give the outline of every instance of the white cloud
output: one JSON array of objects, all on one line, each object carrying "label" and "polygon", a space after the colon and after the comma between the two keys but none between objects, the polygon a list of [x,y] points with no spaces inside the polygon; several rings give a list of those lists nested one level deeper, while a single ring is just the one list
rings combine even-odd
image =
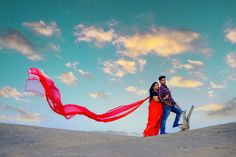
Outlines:
[{"label": "white cloud", "polygon": [[208,91],[208,96],[211,98],[215,96],[214,91]]},{"label": "white cloud", "polygon": [[14,117],[12,116],[4,116],[6,115],[0,116],[0,120],[7,120],[23,122],[28,122],[39,123],[41,121],[42,117],[39,113],[31,113],[23,109],[17,108],[13,106],[7,105],[2,105],[1,103],[0,108],[0,112],[1,110],[5,112],[7,112],[4,110],[8,110],[14,113],[15,116]]},{"label": "white cloud", "polygon": [[236,68],[236,53],[229,53],[226,57],[226,61],[230,68],[231,67],[232,68]]},{"label": "white cloud", "polygon": [[67,66],[65,67],[76,69],[78,69],[78,64],[80,63],[76,62],[69,62],[65,64]]},{"label": "white cloud", "polygon": [[137,64],[139,64],[140,69],[139,67],[140,71],[143,71],[144,67],[147,62],[145,59],[138,59]]},{"label": "white cloud", "polygon": [[172,61],[172,66],[173,64],[174,68],[181,68],[179,69],[183,68],[189,70],[198,70],[198,69],[203,67],[204,65],[205,64],[201,61],[197,60],[190,60],[189,58],[188,63],[184,64],[181,64],[179,60],[175,59]]},{"label": "white cloud", "polygon": [[180,76],[175,76],[171,78],[168,82],[169,85],[175,87],[191,88],[195,88],[199,87],[203,85],[202,82],[196,80],[192,80],[186,79]]},{"label": "white cloud", "polygon": [[51,50],[55,52],[59,52],[60,50],[60,46],[53,43],[49,43],[48,46],[49,50]]},{"label": "white cloud", "polygon": [[159,56],[166,57],[179,54],[191,52],[199,52],[205,55],[209,55],[212,50],[204,46],[203,40],[201,34],[192,31],[182,30],[176,30],[165,28],[158,27],[154,27],[150,29],[146,32],[141,33],[136,31],[134,34],[127,35],[123,35],[117,32],[110,26],[108,30],[104,30],[103,28],[94,26],[87,26],[80,24],[75,27],[76,29],[75,36],[77,42],[85,41],[86,42],[90,42],[94,43],[98,47],[104,46],[105,43],[109,43],[114,45],[117,49],[117,53],[134,58],[145,55],[153,53]]},{"label": "white cloud", "polygon": [[172,68],[173,69],[169,69],[168,72],[168,73],[173,74],[177,73],[176,72],[176,69]]},{"label": "white cloud", "polygon": [[9,117],[4,115],[0,115],[0,121],[10,120],[9,119]]},{"label": "white cloud", "polygon": [[227,69],[223,70],[220,72],[221,76],[226,77],[226,78],[223,82],[224,85],[226,85],[231,81],[235,81],[236,80],[236,76],[235,69]]},{"label": "white cloud", "polygon": [[118,60],[117,59],[116,63],[121,66],[122,66],[123,69],[127,72],[131,73],[135,73],[136,71],[136,63],[133,61],[129,61],[122,59]]},{"label": "white cloud", "polygon": [[38,34],[45,36],[51,36],[57,34],[61,33],[60,32],[60,30],[57,26],[56,22],[47,23],[42,20],[38,21],[40,22],[23,22],[23,25],[31,29]]},{"label": "white cloud", "polygon": [[10,30],[6,32],[4,33],[6,34],[0,35],[0,47],[10,49],[15,50],[25,56],[29,59],[33,61],[40,60],[42,59],[42,56],[36,52],[36,51],[32,45],[21,33],[21,32],[14,30]]},{"label": "white cloud", "polygon": [[123,83],[123,80],[122,80],[118,78],[111,78],[110,81],[121,83]]},{"label": "white cloud", "polygon": [[221,89],[225,87],[225,85],[223,85],[215,84],[215,83],[211,81],[210,84],[210,88],[215,89]]},{"label": "white cloud", "polygon": [[101,47],[105,44],[103,43],[112,42],[113,39],[115,34],[114,35],[114,30],[110,28],[106,31],[102,28],[94,26],[86,26],[82,24],[80,24],[75,27],[76,31],[74,34],[78,43],[82,41],[91,42],[93,42],[96,46]]},{"label": "white cloud", "polygon": [[233,44],[236,44],[236,28],[229,28],[225,30],[226,36],[225,34],[225,39],[229,41]]},{"label": "white cloud", "polygon": [[173,30],[165,28],[154,28],[149,31],[151,32],[143,33],[137,33],[133,35],[127,36],[121,36],[117,37],[114,43],[118,48],[121,54],[134,58],[142,55],[146,55],[152,53],[154,53],[159,56],[166,57],[179,54],[186,53],[192,51],[197,51],[203,53],[203,54],[208,53],[209,49],[204,48],[200,46],[199,45],[201,39],[201,35],[198,33],[189,31],[179,30]]},{"label": "white cloud", "polygon": [[24,95],[16,90],[15,88],[12,88],[8,86],[6,86],[0,89],[0,97],[10,98],[11,97],[17,99],[15,100],[20,100],[20,97],[23,97]]},{"label": "white cloud", "polygon": [[148,91],[145,89],[138,89],[137,87],[131,86],[129,86],[125,89],[129,92],[131,92],[138,95],[146,95]]},{"label": "white cloud", "polygon": [[30,96],[34,95],[33,93],[29,92],[20,92],[16,90],[18,89],[14,88],[8,86],[6,86],[0,89],[0,97],[9,98],[13,98],[19,101],[22,101],[29,102],[29,100],[23,99],[21,98],[25,96]]},{"label": "white cloud", "polygon": [[230,117],[234,116],[235,118],[236,112],[236,97],[233,98],[225,103],[208,104],[197,107],[196,110],[208,111],[207,112],[208,117],[209,116],[220,117]]},{"label": "white cloud", "polygon": [[206,104],[208,105],[203,105],[196,108],[196,110],[211,111],[218,111],[224,108],[224,105],[222,104]]},{"label": "white cloud", "polygon": [[87,71],[81,70],[83,69],[78,69],[78,73],[79,72],[81,76],[88,78],[92,75]]},{"label": "white cloud", "polygon": [[206,74],[202,73],[204,72],[198,71],[190,71],[190,73],[194,76],[203,80],[207,80],[207,78]]},{"label": "white cloud", "polygon": [[78,64],[80,63],[77,62],[69,62],[65,64],[67,66],[65,67],[71,68],[79,72],[79,74],[83,77],[89,78],[91,75],[91,73],[89,72],[78,68]]},{"label": "white cloud", "polygon": [[77,79],[73,73],[74,72],[67,72],[69,73],[64,73],[60,76],[59,77],[60,80],[64,83],[68,85],[72,85],[76,83]]},{"label": "white cloud", "polygon": [[236,79],[236,74],[232,72],[230,72],[228,76],[228,79],[232,81],[235,81]]},{"label": "white cloud", "polygon": [[126,74],[128,73],[135,74],[137,69],[136,64],[134,61],[130,61],[122,59],[115,61],[106,61],[102,64],[104,65],[103,71],[108,74],[118,77],[122,77]]},{"label": "white cloud", "polygon": [[201,61],[193,60],[188,60],[189,64],[190,66],[191,64],[190,69],[192,69],[201,67],[205,64]]},{"label": "white cloud", "polygon": [[122,77],[127,74],[135,74],[139,69],[139,71],[143,71],[145,65],[147,61],[144,59],[141,58],[133,61],[129,60],[121,59],[114,61],[110,60],[106,61],[103,62],[103,70],[104,72],[113,76],[121,78]]},{"label": "white cloud", "polygon": [[105,98],[110,96],[110,93],[98,92],[92,92],[88,94],[91,96],[89,97],[93,97],[91,98],[95,99],[102,97]]},{"label": "white cloud", "polygon": [[176,70],[174,69],[185,69],[192,75],[198,78],[205,80],[207,79],[206,75],[202,72],[202,69],[205,64],[202,61],[198,60],[187,60],[188,63],[183,64],[177,59],[173,59],[172,61],[173,69],[172,68],[170,72],[172,73],[176,73]]}]

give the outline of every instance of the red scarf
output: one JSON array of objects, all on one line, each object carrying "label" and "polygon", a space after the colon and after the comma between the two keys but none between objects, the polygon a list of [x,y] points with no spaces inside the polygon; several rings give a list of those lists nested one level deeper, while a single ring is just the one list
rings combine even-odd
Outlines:
[{"label": "red scarf", "polygon": [[102,114],[97,114],[93,112],[82,106],[73,104],[62,104],[61,99],[60,92],[51,79],[38,69],[36,68],[29,68],[28,71],[28,78],[26,82],[26,91],[31,91],[39,93],[46,97],[46,99],[49,105],[54,112],[63,116],[67,119],[69,119],[73,117],[78,114],[87,116],[88,117],[94,120],[101,122],[109,122],[114,121],[126,116],[137,109],[139,107],[146,101],[149,97],[146,98],[130,104],[126,105],[119,106],[106,112]]}]

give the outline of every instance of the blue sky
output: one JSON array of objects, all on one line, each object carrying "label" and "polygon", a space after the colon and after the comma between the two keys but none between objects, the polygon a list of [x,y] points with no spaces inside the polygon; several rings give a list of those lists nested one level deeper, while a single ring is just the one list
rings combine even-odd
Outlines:
[{"label": "blue sky", "polygon": [[[236,19],[235,1],[186,1],[182,0],[177,2],[161,1],[130,1],[87,0],[69,1],[58,0],[46,1],[12,1],[1,0],[0,29],[0,70],[1,74],[0,85],[0,122],[89,131],[104,131],[108,130],[130,132],[141,134],[146,126],[148,103],[146,103],[130,115],[120,120],[109,123],[101,123],[93,121],[83,116],[77,116],[68,120],[52,111],[44,98],[25,91],[25,84],[27,77],[27,69],[31,67],[41,68],[47,75],[52,77],[56,85],[60,89],[63,104],[72,103],[82,105],[97,113],[102,113],[117,106],[127,104],[144,98],[148,95],[147,91],[152,83],[157,80],[159,75],[166,75],[169,86],[175,99],[184,110],[189,109],[191,105],[196,105],[191,120],[191,127],[195,128],[235,121],[236,105],[236,99],[234,91],[236,87]],[[174,117],[172,113],[167,122],[169,132],[177,131],[170,128]]]}]

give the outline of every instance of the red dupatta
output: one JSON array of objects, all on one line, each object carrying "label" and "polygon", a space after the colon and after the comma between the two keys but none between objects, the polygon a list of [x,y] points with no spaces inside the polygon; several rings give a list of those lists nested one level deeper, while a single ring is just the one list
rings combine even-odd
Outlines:
[{"label": "red dupatta", "polygon": [[126,116],[134,111],[144,103],[149,97],[146,98],[142,100],[125,105],[119,106],[106,112],[102,114],[97,114],[82,106],[74,104],[62,104],[61,99],[60,92],[56,86],[55,86],[53,81],[46,75],[38,69],[36,68],[29,68],[28,71],[28,78],[26,82],[26,91],[31,91],[39,93],[44,96],[45,96],[48,103],[52,110],[58,114],[62,115],[63,116],[67,119],[69,119],[73,117],[78,114],[87,116],[87,117],[100,122],[109,122],[114,121]]}]

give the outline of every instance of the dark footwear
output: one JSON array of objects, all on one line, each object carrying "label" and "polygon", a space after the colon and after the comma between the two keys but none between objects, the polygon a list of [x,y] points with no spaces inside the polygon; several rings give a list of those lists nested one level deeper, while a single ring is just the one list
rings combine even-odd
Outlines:
[{"label": "dark footwear", "polygon": [[173,125],[173,128],[183,125],[181,124],[175,124],[177,125]]},{"label": "dark footwear", "polygon": [[159,133],[162,134],[169,134],[165,132],[163,133]]}]

